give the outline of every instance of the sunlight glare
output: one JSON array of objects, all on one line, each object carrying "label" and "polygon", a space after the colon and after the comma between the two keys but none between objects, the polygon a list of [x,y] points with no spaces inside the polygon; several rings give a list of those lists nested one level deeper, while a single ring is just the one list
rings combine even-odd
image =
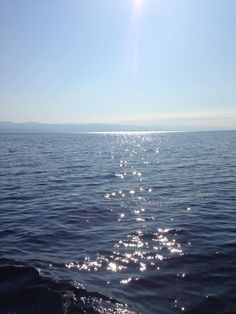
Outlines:
[{"label": "sunlight glare", "polygon": [[134,0],[134,6],[135,12],[138,12],[142,9],[144,0]]},{"label": "sunlight glare", "polygon": [[135,15],[140,14],[141,10],[142,11],[144,3],[144,0],[134,0],[134,11]]}]

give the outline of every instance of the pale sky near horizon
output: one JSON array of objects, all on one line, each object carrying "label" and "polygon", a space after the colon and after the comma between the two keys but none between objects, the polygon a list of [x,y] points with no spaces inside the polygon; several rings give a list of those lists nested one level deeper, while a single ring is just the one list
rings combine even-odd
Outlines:
[{"label": "pale sky near horizon", "polygon": [[117,123],[122,122],[147,124],[162,120],[189,120],[203,119],[209,123],[213,120],[220,128],[230,124],[236,126],[236,0],[230,0],[39,0],[0,0],[0,121],[13,121],[17,122],[30,121],[60,123],[99,122]]}]

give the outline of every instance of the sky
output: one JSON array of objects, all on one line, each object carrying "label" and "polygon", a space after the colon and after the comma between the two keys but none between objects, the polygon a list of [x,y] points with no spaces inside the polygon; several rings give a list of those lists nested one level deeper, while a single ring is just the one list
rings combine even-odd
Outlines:
[{"label": "sky", "polygon": [[41,0],[0,0],[0,121],[24,122],[29,121],[52,123],[88,123],[92,122],[154,125],[159,123],[163,125],[192,125],[213,126],[217,128],[236,128],[236,0]]}]

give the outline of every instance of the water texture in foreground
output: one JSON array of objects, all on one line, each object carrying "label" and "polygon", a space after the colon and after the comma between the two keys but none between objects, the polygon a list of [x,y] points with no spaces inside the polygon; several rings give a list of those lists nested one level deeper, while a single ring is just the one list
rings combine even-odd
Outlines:
[{"label": "water texture in foreground", "polygon": [[235,206],[236,176],[236,132],[203,132],[199,133],[117,134],[0,134],[0,313],[141,313],[145,314],[162,313],[236,313],[236,210]]}]

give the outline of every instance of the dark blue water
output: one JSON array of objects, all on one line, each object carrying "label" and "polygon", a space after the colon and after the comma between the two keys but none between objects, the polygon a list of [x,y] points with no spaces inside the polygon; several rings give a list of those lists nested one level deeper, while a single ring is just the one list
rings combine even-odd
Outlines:
[{"label": "dark blue water", "polygon": [[115,313],[172,314],[181,312],[207,314],[236,313],[236,132],[201,132],[195,133],[124,134],[0,134],[0,313]]}]

